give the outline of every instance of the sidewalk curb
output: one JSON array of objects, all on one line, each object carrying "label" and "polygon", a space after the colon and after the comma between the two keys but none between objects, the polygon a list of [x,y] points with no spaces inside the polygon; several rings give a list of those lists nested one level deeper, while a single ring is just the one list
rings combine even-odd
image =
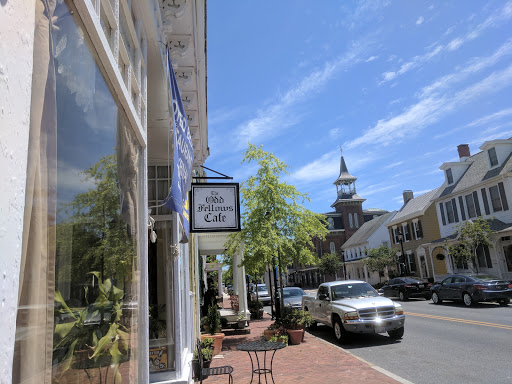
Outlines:
[{"label": "sidewalk curb", "polygon": [[339,346],[329,342],[325,340],[310,333],[307,334],[329,345],[339,349],[369,366],[371,368],[403,384],[414,384],[412,382],[402,378],[397,375],[367,361],[355,355],[349,351]]}]

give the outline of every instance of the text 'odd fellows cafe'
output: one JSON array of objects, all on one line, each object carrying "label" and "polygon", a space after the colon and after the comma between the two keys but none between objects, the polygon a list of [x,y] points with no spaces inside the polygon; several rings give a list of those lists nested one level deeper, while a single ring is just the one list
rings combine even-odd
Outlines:
[{"label": "text 'odd fellows cafe'", "polygon": [[190,231],[198,233],[205,232],[232,232],[240,230],[240,215],[239,192],[239,187],[238,183],[213,184],[192,184],[191,191],[191,203],[192,209],[191,216]]}]

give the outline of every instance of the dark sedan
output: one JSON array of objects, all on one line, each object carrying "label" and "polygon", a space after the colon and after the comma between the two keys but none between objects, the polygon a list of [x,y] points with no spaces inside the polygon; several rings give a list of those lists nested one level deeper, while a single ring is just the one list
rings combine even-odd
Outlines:
[{"label": "dark sedan", "polygon": [[382,287],[382,292],[385,297],[398,297],[400,301],[405,301],[409,298],[422,297],[428,300],[431,297],[430,288],[433,284],[410,277],[401,277],[390,280],[388,284]]},{"label": "dark sedan", "polygon": [[442,282],[431,287],[432,297],[432,301],[436,304],[440,304],[443,300],[458,301],[462,301],[466,306],[470,306],[477,302],[490,301],[498,302],[500,305],[505,306],[509,304],[512,297],[512,282],[503,280],[490,275],[474,274],[463,275],[457,274],[446,277]]}]

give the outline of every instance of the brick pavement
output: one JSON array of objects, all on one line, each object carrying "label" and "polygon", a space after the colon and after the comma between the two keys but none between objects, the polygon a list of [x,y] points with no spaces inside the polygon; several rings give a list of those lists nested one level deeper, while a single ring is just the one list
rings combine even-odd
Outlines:
[{"label": "brick pavement", "polygon": [[[402,382],[399,378],[395,379],[378,370],[346,351],[320,339],[306,332],[304,342],[299,345],[289,346],[276,352],[273,367],[275,384],[303,383],[320,384],[332,383],[355,384],[363,383],[372,384],[394,384]],[[225,337],[221,354],[213,360],[211,366],[231,365],[234,369],[233,376],[235,384],[248,384],[251,379],[251,364],[248,353],[236,350],[236,345],[244,342],[258,340],[264,331],[272,322],[270,316],[265,313],[262,320],[250,320],[251,333],[246,335],[234,335]],[[228,379],[226,375],[206,378],[205,383],[227,383]],[[256,377],[254,382],[258,382]]]}]

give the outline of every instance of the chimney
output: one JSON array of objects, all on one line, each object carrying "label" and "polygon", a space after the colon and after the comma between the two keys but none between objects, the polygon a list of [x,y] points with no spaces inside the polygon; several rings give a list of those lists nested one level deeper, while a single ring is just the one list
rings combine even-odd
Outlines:
[{"label": "chimney", "polygon": [[461,144],[457,146],[457,148],[459,156],[461,162],[464,161],[466,161],[470,156],[469,144]]},{"label": "chimney", "polygon": [[411,200],[414,198],[413,191],[411,190],[404,190],[403,193],[404,205],[405,205]]}]

